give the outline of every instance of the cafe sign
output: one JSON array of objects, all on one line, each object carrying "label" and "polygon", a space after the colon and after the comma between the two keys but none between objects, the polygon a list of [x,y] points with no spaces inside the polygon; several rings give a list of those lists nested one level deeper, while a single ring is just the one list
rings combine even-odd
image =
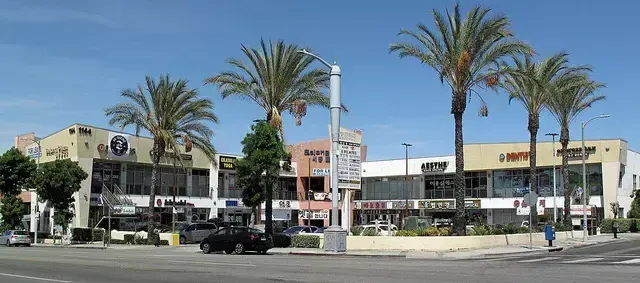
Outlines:
[{"label": "cafe sign", "polygon": [[450,210],[455,209],[455,200],[420,200],[422,201],[418,201],[418,208],[421,209],[425,209],[444,210]]}]

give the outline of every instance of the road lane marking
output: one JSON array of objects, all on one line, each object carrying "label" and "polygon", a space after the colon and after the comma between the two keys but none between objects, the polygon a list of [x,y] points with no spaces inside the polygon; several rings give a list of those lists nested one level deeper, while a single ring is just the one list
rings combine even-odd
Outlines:
[{"label": "road lane marking", "polygon": [[214,265],[229,266],[235,266],[252,267],[256,267],[256,265],[251,264],[231,263],[210,262],[206,262],[190,261],[170,261],[168,262],[177,263],[181,263],[200,264]]},{"label": "road lane marking", "polygon": [[627,261],[614,262],[614,264],[629,264],[640,263],[640,258],[635,258],[637,259],[625,260]]},{"label": "road lane marking", "polygon": [[34,277],[28,276],[18,275],[14,274],[0,273],[0,276],[12,277],[17,278],[28,279],[40,281],[54,282],[65,283],[71,283],[71,281],[59,280],[47,278]]},{"label": "road lane marking", "polygon": [[544,258],[539,258],[527,260],[516,261],[519,263],[531,263],[535,262],[548,261],[558,259],[558,257],[542,257]]},{"label": "road lane marking", "polygon": [[496,258],[486,259],[479,260],[477,261],[484,262],[490,262],[506,260],[515,259],[520,257],[498,257],[500,258]]},{"label": "road lane marking", "polygon": [[605,258],[582,258],[584,259],[579,259],[564,261],[561,263],[581,263],[597,261],[604,259]]}]

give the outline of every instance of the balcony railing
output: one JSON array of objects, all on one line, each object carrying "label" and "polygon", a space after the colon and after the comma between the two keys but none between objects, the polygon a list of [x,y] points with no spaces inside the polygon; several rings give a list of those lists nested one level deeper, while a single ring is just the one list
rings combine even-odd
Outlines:
[{"label": "balcony railing", "polygon": [[292,191],[274,191],[273,194],[273,199],[276,200],[299,200],[298,196],[298,192]]}]

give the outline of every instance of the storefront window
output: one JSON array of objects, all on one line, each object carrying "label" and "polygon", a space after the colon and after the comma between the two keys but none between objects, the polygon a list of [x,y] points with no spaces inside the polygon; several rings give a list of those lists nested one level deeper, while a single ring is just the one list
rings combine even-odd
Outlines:
[{"label": "storefront window", "polygon": [[[527,169],[519,169],[515,170],[508,170],[494,171],[493,176],[493,197],[522,197],[529,192],[530,182],[530,171]],[[548,197],[553,196],[553,168],[539,168],[537,173],[538,191],[538,195],[542,197]],[[587,164],[587,185],[590,189],[592,195],[602,195],[602,176],[600,164]],[[582,170],[581,165],[569,165],[569,171],[570,189],[574,190],[578,187],[582,187]],[[557,168],[556,174],[557,184],[557,189],[556,196],[564,196],[563,182],[560,168]]]},{"label": "storefront window", "polygon": [[115,186],[120,186],[120,175],[121,165],[118,163],[107,163],[98,161],[94,161],[92,173],[91,178],[91,193],[102,193],[102,189],[105,187],[110,190]]},{"label": "storefront window", "polygon": [[[361,195],[363,200],[382,200],[405,199],[405,177],[388,177],[386,178],[363,178],[362,192]],[[410,179],[406,182],[408,198],[413,199],[419,198],[420,194],[420,177],[409,177]]]},{"label": "storefront window", "polygon": [[487,198],[487,172],[465,172],[465,198]]},{"label": "storefront window", "polygon": [[[196,177],[192,176],[192,183],[195,178],[198,178],[197,187],[190,192],[187,191],[187,178],[185,170],[181,168],[165,167],[160,167],[157,173],[157,185],[155,191],[157,196],[172,196],[175,188],[175,196],[208,196],[208,174],[208,170],[193,170],[198,172]],[[136,165],[132,164],[127,166],[125,191],[127,194],[140,195],[146,195],[150,194],[152,167],[148,166]],[[115,180],[117,178],[119,181],[119,176],[112,175],[111,179]],[[203,180],[201,173],[207,175]],[[201,189],[206,184],[206,190]]]},{"label": "storefront window", "polygon": [[209,197],[209,170],[199,170],[193,169],[191,176],[192,185],[191,196],[198,197]]},{"label": "storefront window", "polygon": [[435,199],[454,198],[454,192],[455,188],[454,181],[454,175],[437,175],[433,176],[425,176],[425,199]]}]

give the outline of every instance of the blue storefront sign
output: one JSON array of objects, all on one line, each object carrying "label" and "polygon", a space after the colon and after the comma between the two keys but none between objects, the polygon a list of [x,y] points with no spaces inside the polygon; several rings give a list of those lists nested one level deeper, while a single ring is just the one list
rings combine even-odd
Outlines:
[{"label": "blue storefront sign", "polygon": [[225,202],[225,206],[228,207],[238,207],[238,201],[236,200],[226,200]]}]

